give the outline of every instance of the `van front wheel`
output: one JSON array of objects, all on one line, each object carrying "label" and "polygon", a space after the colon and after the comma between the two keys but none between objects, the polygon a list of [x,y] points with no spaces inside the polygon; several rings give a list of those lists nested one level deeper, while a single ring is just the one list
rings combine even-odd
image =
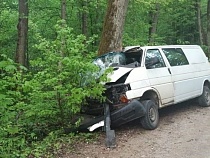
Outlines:
[{"label": "van front wheel", "polygon": [[143,101],[142,103],[144,106],[146,110],[146,112],[145,117],[144,115],[141,119],[141,123],[144,129],[152,130],[156,128],[157,128],[157,127],[159,123],[159,116],[158,107],[154,102],[150,100],[145,100],[147,101]]},{"label": "van front wheel", "polygon": [[209,87],[205,86],[203,88],[203,93],[202,94],[198,99],[199,105],[205,107],[209,107],[210,105],[210,91]]}]

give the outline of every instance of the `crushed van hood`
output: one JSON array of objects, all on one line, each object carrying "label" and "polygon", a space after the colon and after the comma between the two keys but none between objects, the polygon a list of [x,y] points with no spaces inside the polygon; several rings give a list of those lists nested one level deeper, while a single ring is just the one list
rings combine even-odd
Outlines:
[{"label": "crushed van hood", "polygon": [[129,72],[133,70],[133,68],[121,67],[114,67],[114,71],[110,74],[109,73],[108,78],[112,79],[108,82],[115,82],[124,75]]}]

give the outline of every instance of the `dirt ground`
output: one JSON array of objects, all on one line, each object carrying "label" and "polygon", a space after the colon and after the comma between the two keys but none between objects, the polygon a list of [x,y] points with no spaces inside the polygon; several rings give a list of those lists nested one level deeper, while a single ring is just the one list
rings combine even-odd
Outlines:
[{"label": "dirt ground", "polygon": [[206,108],[200,107],[194,102],[186,102],[181,104],[175,105],[161,109],[160,112],[160,123],[158,128],[154,130],[145,130],[139,125],[139,121],[137,120],[131,123],[124,125],[119,128],[115,129],[117,142],[117,147],[113,149],[106,148],[104,144],[105,134],[104,132],[99,132],[100,136],[99,140],[89,143],[80,143],[76,146],[75,150],[67,153],[62,156],[64,158],[210,158],[210,107]]}]

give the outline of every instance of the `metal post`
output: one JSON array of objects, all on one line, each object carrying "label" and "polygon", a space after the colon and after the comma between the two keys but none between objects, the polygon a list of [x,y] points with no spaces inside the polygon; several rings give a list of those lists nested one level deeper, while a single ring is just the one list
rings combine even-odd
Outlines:
[{"label": "metal post", "polygon": [[105,119],[103,120],[105,120],[105,124],[106,138],[106,146],[109,148],[115,148],[116,146],[116,144],[115,131],[110,129],[112,128],[109,126],[111,126],[110,111],[109,104],[105,103],[104,106],[104,115]]}]

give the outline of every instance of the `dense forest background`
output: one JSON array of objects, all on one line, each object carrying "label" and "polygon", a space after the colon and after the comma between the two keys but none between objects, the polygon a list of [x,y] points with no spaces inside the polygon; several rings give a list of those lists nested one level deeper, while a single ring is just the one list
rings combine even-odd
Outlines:
[{"label": "dense forest background", "polygon": [[[89,62],[97,55],[108,3],[111,1],[103,0],[5,0],[1,0],[0,5],[0,101],[0,125],[0,157],[30,157],[50,156],[54,150],[61,148],[63,144],[71,142],[73,135],[64,135],[64,128],[78,125],[80,120],[72,125],[72,121],[77,113],[81,111],[81,105],[85,103],[85,99],[89,96],[102,100],[103,87],[95,79],[93,75],[98,69]],[[197,44],[202,46],[207,56],[210,56],[210,0],[166,0],[146,0],[130,0],[127,9],[123,35],[123,46],[134,45],[154,45]],[[101,78],[100,81],[106,81],[106,78]]]},{"label": "dense forest background", "polygon": [[[155,0],[146,1],[142,0],[130,0],[126,16],[126,20],[124,28],[123,41],[123,46],[132,45],[145,45],[150,44],[154,45],[161,44],[196,44],[207,45],[207,0],[181,0],[177,1],[173,0],[156,2]],[[89,47],[89,51],[87,53],[91,51],[97,51],[102,30],[104,18],[106,12],[107,0],[91,0],[93,1],[83,0],[78,1],[72,0],[66,0],[66,22],[68,27],[73,28],[73,33],[77,35],[83,34],[88,39],[93,39],[93,40]],[[28,31],[28,50],[27,48],[28,59],[33,59],[41,54],[37,52],[34,46],[38,41],[35,36],[38,34],[47,39],[52,40],[57,36],[55,28],[57,21],[61,19],[61,1],[45,0],[32,0],[28,2],[29,4],[29,13],[28,18],[29,22]],[[1,32],[0,41],[1,47],[0,52],[6,54],[13,59],[16,49],[18,16],[18,0],[9,0],[11,1],[2,0],[0,4],[1,9],[0,16]],[[200,32],[202,35],[202,39],[200,39]]]}]

